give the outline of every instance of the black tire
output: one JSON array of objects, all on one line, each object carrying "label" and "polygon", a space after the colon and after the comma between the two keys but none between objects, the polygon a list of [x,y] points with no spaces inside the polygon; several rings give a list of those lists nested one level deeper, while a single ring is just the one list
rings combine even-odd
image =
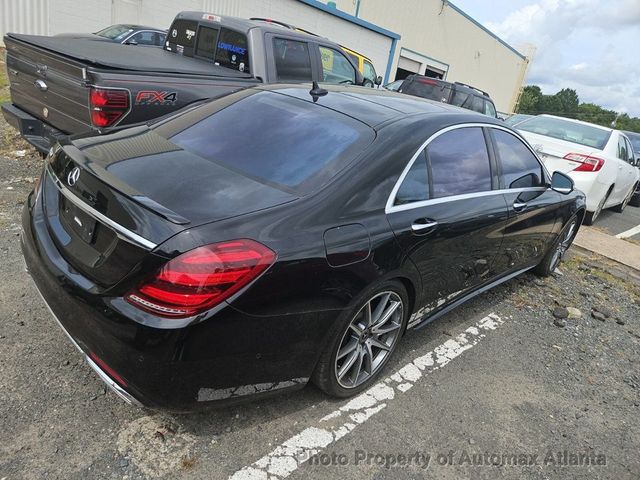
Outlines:
[{"label": "black tire", "polygon": [[634,195],[636,189],[636,185],[634,185],[625,199],[624,199],[622,203],[612,208],[612,210],[618,213],[622,213],[628,204],[630,203],[631,199]]},{"label": "black tire", "polygon": [[367,79],[367,80],[364,81],[363,84],[364,87],[374,88],[374,82],[371,81]]},{"label": "black tire", "polygon": [[632,197],[629,203],[631,205],[635,207],[640,207],[640,192],[637,191]]},{"label": "black tire", "polygon": [[[337,321],[330,338],[328,345],[321,355],[312,377],[314,384],[324,392],[332,396],[343,398],[355,395],[368,388],[376,382],[392,356],[406,327],[409,314],[409,301],[406,289],[398,280],[388,280],[374,285],[370,287],[350,303],[350,307],[343,312]],[[338,367],[337,358],[342,342],[347,340],[347,335],[354,335],[351,325],[370,301],[381,296],[387,292],[393,292],[401,301],[402,314],[396,316],[401,318],[397,335],[386,355],[368,377],[360,383],[349,388],[345,388],[338,380]]]},{"label": "black tire", "polygon": [[555,241],[542,260],[533,270],[534,273],[539,276],[544,277],[550,276],[559,265],[565,252],[569,248],[576,236],[579,226],[579,222],[577,216],[573,216],[565,225]]},{"label": "black tire", "polygon": [[591,212],[587,211],[583,220],[583,224],[589,226],[593,224],[604,208],[604,206],[614,186],[611,186],[604,197],[599,204],[595,212]]}]

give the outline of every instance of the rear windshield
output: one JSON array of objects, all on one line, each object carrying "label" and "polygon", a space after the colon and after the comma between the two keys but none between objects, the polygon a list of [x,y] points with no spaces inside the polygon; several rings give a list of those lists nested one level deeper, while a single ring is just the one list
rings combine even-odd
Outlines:
[{"label": "rear windshield", "polygon": [[408,94],[442,102],[448,102],[451,93],[451,89],[449,85],[445,83],[440,84],[435,80],[424,78],[417,78],[402,87],[402,93]]},{"label": "rear windshield", "polygon": [[594,148],[601,150],[605,147],[612,132],[593,126],[585,125],[557,118],[550,117],[536,116],[517,125],[517,129],[520,130],[537,134]]},{"label": "rear windshield", "polygon": [[[374,137],[373,130],[359,121],[316,104],[281,94],[263,91],[248,96],[202,119],[197,109],[190,113],[198,116],[198,121],[169,138],[173,143],[186,150],[239,173],[283,189],[304,194],[324,184],[337,173],[353,161],[362,150],[371,143]],[[170,132],[172,122],[184,122],[184,116],[165,123]]]}]

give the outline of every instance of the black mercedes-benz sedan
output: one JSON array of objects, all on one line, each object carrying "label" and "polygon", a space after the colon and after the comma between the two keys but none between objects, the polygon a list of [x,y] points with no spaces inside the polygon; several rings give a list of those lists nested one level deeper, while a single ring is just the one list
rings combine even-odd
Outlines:
[{"label": "black mercedes-benz sedan", "polygon": [[69,139],[50,151],[40,181],[24,205],[22,246],[27,268],[53,315],[99,376],[126,401],[155,408],[186,411],[213,402],[230,402],[299,387],[311,380],[326,393],[344,398],[369,387],[384,368],[406,331],[428,323],[476,294],[530,269],[544,276],[554,270],[579,229],[585,210],[585,197],[563,173],[549,174],[523,138],[498,120],[444,104],[369,88],[305,85],[269,85],[248,89],[189,109],[167,119],[102,136]]}]

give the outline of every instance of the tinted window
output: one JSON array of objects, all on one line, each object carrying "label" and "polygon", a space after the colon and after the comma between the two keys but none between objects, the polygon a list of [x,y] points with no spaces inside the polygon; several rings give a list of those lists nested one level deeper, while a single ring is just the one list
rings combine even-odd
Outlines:
[{"label": "tinted window", "polygon": [[515,136],[502,130],[492,129],[497,151],[501,164],[502,174],[505,188],[515,188],[536,187],[542,185],[542,167],[531,151],[527,148],[525,144]]},{"label": "tinted window", "polygon": [[396,195],[394,205],[400,205],[429,199],[428,188],[428,172],[426,158],[423,150],[419,155],[405,177]]},{"label": "tinted window", "polygon": [[595,148],[602,150],[605,146],[610,138],[611,132],[607,130],[593,126],[578,123],[554,117],[537,116],[518,124],[517,129],[520,130],[550,137]]},{"label": "tinted window", "polygon": [[289,81],[308,81],[312,80],[312,76],[311,63],[308,46],[305,42],[290,40],[279,38],[275,38],[273,42],[276,70],[278,80]]},{"label": "tinted window", "polygon": [[496,110],[494,105],[492,102],[485,99],[484,102],[485,106],[484,110],[484,114],[495,118],[497,117]]},{"label": "tinted window", "polygon": [[196,55],[204,57],[213,60],[215,55],[216,47],[216,42],[218,35],[218,30],[213,28],[201,26],[198,30],[197,44],[196,49]]},{"label": "tinted window", "polygon": [[452,99],[451,104],[461,107],[470,109],[472,102],[472,96],[465,92],[457,90],[454,94]]},{"label": "tinted window", "polygon": [[355,69],[347,59],[346,57],[336,50],[321,46],[319,48],[322,61],[323,73],[323,81],[329,83],[355,83],[356,78]]},{"label": "tinted window", "polygon": [[483,133],[480,128],[460,128],[444,133],[431,142],[427,148],[428,156],[431,165],[432,183],[433,189],[432,198],[491,190],[491,176],[489,158]]},{"label": "tinted window", "polygon": [[620,136],[618,140],[617,157],[622,160],[627,161],[628,155],[627,149],[627,145],[624,139],[624,137]]},{"label": "tinted window", "polygon": [[[313,103],[272,92],[259,92],[250,95],[198,121],[170,138],[173,143],[188,151],[235,171],[266,182],[304,192],[323,184],[353,160],[374,138],[373,131],[365,125],[347,116]],[[168,131],[185,121],[185,117],[177,117],[162,126],[159,131]],[[188,114],[201,118],[201,113],[196,109]],[[214,102],[200,108],[211,108],[217,106]]]},{"label": "tinted window", "polygon": [[484,113],[484,101],[481,97],[473,95],[472,98],[471,110],[475,111],[479,113]]},{"label": "tinted window", "polygon": [[408,94],[441,102],[448,102],[451,92],[451,88],[448,84],[429,78],[415,78],[414,80],[403,86],[402,93]]},{"label": "tinted window", "polygon": [[168,33],[168,39],[170,43],[178,44],[184,47],[193,47],[195,42],[196,30],[198,25],[196,21],[182,20],[176,20],[172,25]]},{"label": "tinted window", "polygon": [[216,63],[222,66],[245,72],[249,72],[249,63],[247,39],[245,35],[222,27],[218,40],[217,47],[217,51],[215,59]]}]

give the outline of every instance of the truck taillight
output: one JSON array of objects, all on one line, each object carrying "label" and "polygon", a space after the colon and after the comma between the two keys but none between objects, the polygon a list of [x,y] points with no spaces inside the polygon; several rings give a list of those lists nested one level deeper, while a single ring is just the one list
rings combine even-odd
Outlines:
[{"label": "truck taillight", "polygon": [[128,112],[130,104],[130,96],[128,91],[123,89],[108,89],[91,87],[89,95],[89,104],[92,124],[96,127],[101,128],[112,126],[117,122]]},{"label": "truck taillight", "polygon": [[195,315],[210,309],[224,301],[254,280],[273,264],[276,258],[275,253],[264,245],[249,239],[239,239],[203,246],[187,252],[174,258],[164,265],[153,277],[130,292],[124,297],[128,302],[136,307],[159,316],[174,318],[183,318]]},{"label": "truck taillight", "polygon": [[583,154],[575,153],[570,153],[566,155],[565,154],[564,159],[574,162],[581,163],[573,170],[578,171],[595,172],[600,170],[604,164],[604,159]]}]

